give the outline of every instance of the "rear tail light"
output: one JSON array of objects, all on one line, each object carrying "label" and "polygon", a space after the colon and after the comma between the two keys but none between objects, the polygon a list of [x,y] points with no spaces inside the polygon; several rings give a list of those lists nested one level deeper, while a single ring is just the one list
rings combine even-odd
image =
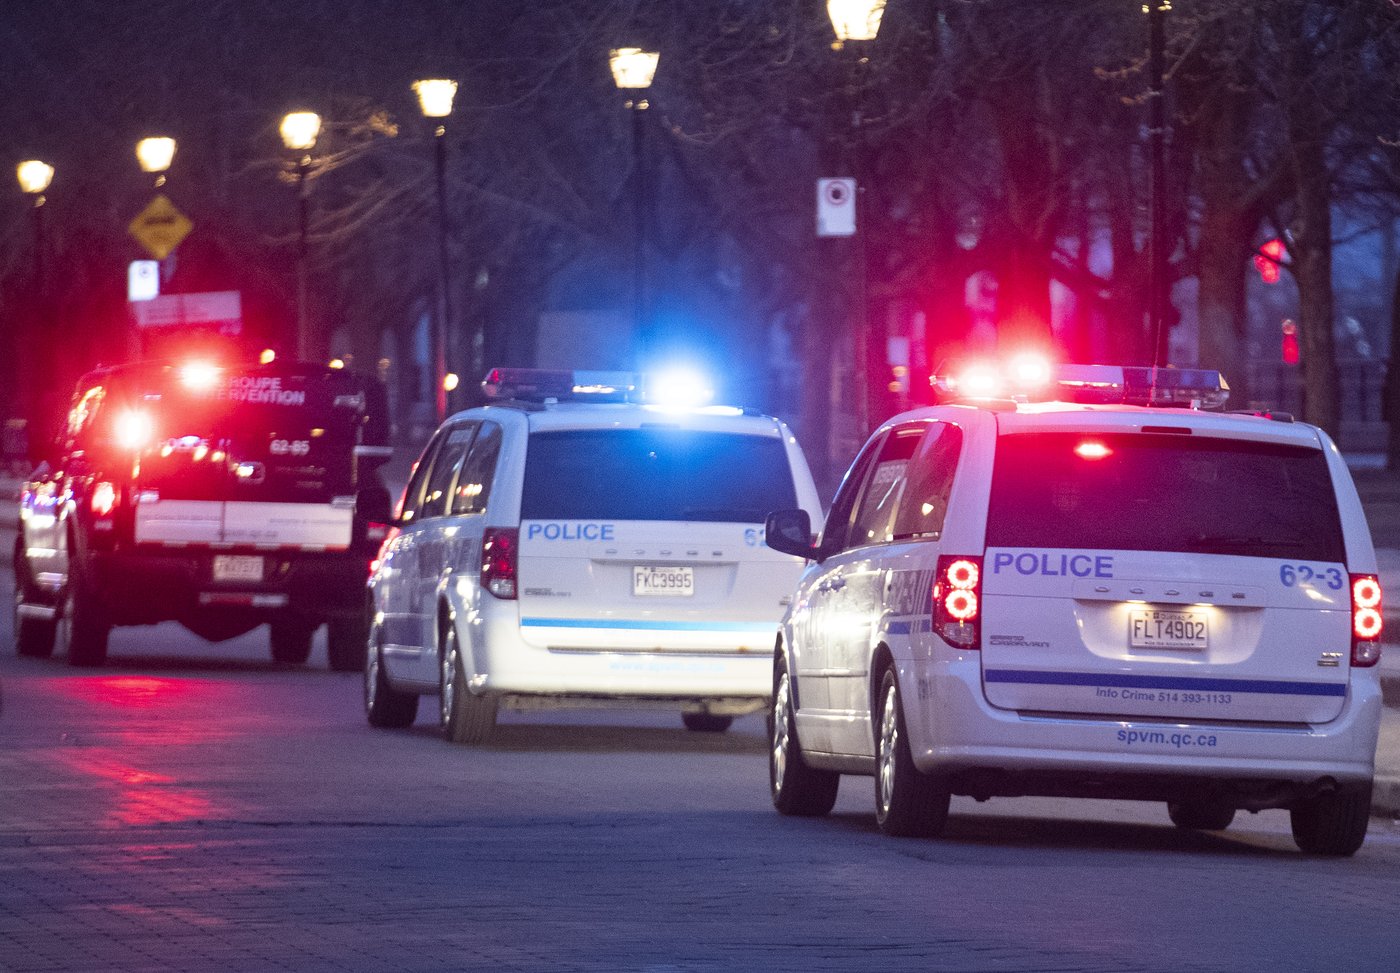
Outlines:
[{"label": "rear tail light", "polygon": [[964,649],[980,649],[981,585],[982,557],[943,555],[938,559],[936,576],[933,587],[933,624],[935,634],[954,647]]},{"label": "rear tail light", "polygon": [[1377,576],[1368,574],[1351,574],[1351,589],[1353,632],[1351,662],[1355,667],[1372,667],[1380,660],[1381,650],[1380,636],[1383,628],[1382,601],[1382,590]]},{"label": "rear tail light", "polygon": [[115,509],[118,501],[118,494],[114,484],[107,481],[100,481],[94,485],[90,498],[90,505],[92,513],[99,518],[109,517]]},{"label": "rear tail light", "polygon": [[514,529],[489,528],[484,531],[482,547],[481,586],[498,598],[514,600],[517,596],[518,530]]},{"label": "rear tail light", "polygon": [[374,559],[370,560],[369,571],[371,575],[376,573],[384,560],[392,543],[400,533],[399,528],[391,525],[371,522],[367,525],[366,536],[368,541],[373,542],[377,540],[379,544],[378,551]]}]

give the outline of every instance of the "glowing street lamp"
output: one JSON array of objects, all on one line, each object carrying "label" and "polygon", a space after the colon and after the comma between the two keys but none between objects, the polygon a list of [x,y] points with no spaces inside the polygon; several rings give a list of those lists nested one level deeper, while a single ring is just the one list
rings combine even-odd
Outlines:
[{"label": "glowing street lamp", "polygon": [[53,167],[39,160],[29,160],[20,163],[17,168],[17,175],[19,183],[23,192],[35,197],[35,207],[43,205],[44,199],[43,195],[51,183],[54,172]]},{"label": "glowing street lamp", "polygon": [[877,37],[887,0],[828,0],[827,9],[837,40],[837,47],[849,40],[862,41],[872,41]]},{"label": "glowing street lamp", "polygon": [[321,119],[318,114],[308,111],[293,111],[284,116],[279,128],[279,132],[284,145],[289,151],[298,153],[296,165],[296,183],[298,199],[297,317],[296,351],[299,360],[310,360],[307,305],[307,281],[309,202],[307,187],[307,177],[311,163],[310,151],[314,148],[321,128]]},{"label": "glowing street lamp", "polygon": [[[451,113],[458,83],[448,79],[424,79],[414,82],[413,88],[418,98],[421,111],[425,118],[440,120],[434,130],[435,179],[436,183],[438,236],[438,298],[432,337],[434,404],[436,418],[439,423],[446,417],[448,389],[445,380],[447,369],[447,336],[451,318],[451,309],[449,288],[445,173],[446,169],[445,120]],[[479,353],[477,336],[473,334],[472,363],[473,374],[481,371],[475,359]]]},{"label": "glowing street lamp", "polygon": [[642,112],[649,108],[649,101],[641,94],[651,85],[659,63],[659,53],[646,51],[636,46],[612,49],[608,60],[616,88],[630,96],[624,104],[632,113],[632,149],[637,188],[634,198],[634,292],[633,327],[635,340],[641,340],[646,316],[646,216],[650,207],[648,198],[650,189],[644,164],[643,147],[644,132]]},{"label": "glowing street lamp", "polygon": [[166,173],[171,166],[177,145],[176,140],[169,137],[148,137],[140,140],[136,145],[136,155],[142,171],[156,175],[155,185],[158,189],[166,183]]}]

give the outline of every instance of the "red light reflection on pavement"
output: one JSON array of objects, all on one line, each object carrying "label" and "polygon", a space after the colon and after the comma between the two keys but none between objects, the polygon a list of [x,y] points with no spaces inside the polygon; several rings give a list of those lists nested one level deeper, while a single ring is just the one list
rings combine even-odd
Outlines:
[{"label": "red light reflection on pavement", "polygon": [[234,809],[207,789],[191,785],[201,765],[198,748],[223,740],[228,734],[202,717],[227,706],[225,685],[207,680],[117,675],[57,680],[58,688],[76,700],[114,711],[92,738],[69,741],[75,744],[54,751],[55,758],[74,774],[87,779],[85,805],[96,814],[97,826],[145,826],[231,816]]}]

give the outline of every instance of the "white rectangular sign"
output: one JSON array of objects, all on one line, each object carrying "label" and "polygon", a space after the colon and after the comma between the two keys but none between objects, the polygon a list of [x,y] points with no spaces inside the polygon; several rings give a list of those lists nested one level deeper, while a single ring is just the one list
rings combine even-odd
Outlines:
[{"label": "white rectangular sign", "polygon": [[853,177],[821,178],[817,183],[817,236],[822,237],[850,236],[856,233],[856,203],[857,183]]},{"label": "white rectangular sign", "polygon": [[241,332],[241,295],[239,291],[223,291],[164,295],[130,304],[139,328],[174,327],[189,325],[216,326],[227,335]]}]

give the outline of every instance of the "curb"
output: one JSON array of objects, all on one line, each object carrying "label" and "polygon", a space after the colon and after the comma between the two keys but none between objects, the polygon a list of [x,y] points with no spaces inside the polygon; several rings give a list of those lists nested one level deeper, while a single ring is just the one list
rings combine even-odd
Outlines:
[{"label": "curb", "polygon": [[1371,813],[1372,817],[1400,818],[1400,778],[1387,777],[1383,778],[1379,777],[1374,780]]}]

